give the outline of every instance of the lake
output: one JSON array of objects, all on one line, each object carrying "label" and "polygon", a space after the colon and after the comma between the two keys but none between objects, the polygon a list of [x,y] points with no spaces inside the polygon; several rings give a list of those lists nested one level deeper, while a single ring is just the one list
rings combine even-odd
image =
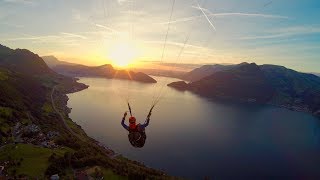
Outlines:
[{"label": "lake", "polygon": [[[195,179],[200,179],[206,176],[213,178],[243,178],[274,177],[289,176],[301,179],[320,178],[320,119],[308,114],[266,105],[239,104],[209,100],[198,96],[190,92],[180,92],[164,85],[177,80],[172,78],[154,77],[160,82],[156,84],[146,84],[135,82],[97,78],[81,78],[79,82],[89,85],[88,89],[69,95],[68,106],[72,108],[70,117],[86,131],[88,135],[94,138],[119,153],[130,159],[139,161],[150,167],[163,170],[172,175]],[[128,108],[125,101],[129,99],[134,115],[140,123],[144,122],[152,102],[159,94],[163,95],[153,112],[150,123],[146,130],[147,138],[145,146],[140,149],[132,147],[128,140],[128,132],[120,125],[123,114]]]}]

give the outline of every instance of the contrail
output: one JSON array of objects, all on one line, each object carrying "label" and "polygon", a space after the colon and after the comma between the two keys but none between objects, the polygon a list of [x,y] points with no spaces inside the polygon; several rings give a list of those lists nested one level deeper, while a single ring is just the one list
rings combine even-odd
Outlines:
[{"label": "contrail", "polygon": [[199,3],[198,0],[196,0],[198,7],[201,11],[209,23],[213,28],[216,32],[216,28],[215,27],[206,14],[202,8],[201,8]]},{"label": "contrail", "polygon": [[285,19],[289,19],[289,17],[285,16],[274,15],[270,14],[266,14],[250,13],[219,13],[215,14],[211,14],[208,16],[249,16],[256,17],[271,18]]},{"label": "contrail", "polygon": [[205,16],[201,15],[198,15],[200,16],[193,16],[184,18],[178,19],[175,20],[170,22],[166,22],[156,23],[157,24],[166,25],[164,24],[175,23],[186,22],[194,20]]},{"label": "contrail", "polygon": [[20,3],[33,5],[35,2],[28,0],[3,0],[4,2],[11,3]]},{"label": "contrail", "polygon": [[83,39],[87,39],[87,37],[81,35],[70,33],[61,32],[61,34],[66,35],[72,37],[80,38]]},{"label": "contrail", "polygon": [[281,34],[274,34],[270,35],[258,36],[253,36],[241,37],[238,39],[243,40],[249,40],[264,39],[270,39],[284,37],[292,35],[295,35],[291,33],[283,33]]},{"label": "contrail", "polygon": [[272,4],[274,2],[272,1],[271,1],[267,3],[262,7],[266,7]]},{"label": "contrail", "polygon": [[[235,16],[233,15],[238,16],[253,16],[257,17],[272,18],[289,19],[289,17],[285,16],[276,15],[268,14],[250,13],[233,12],[225,13],[213,13],[209,10],[205,8],[200,8],[205,11],[210,15],[207,16]],[[196,9],[200,9],[199,7],[195,6],[190,6]]]},{"label": "contrail", "polygon": [[[276,15],[268,14],[248,13],[236,12],[232,12],[228,13],[210,13],[206,15],[209,17],[213,16],[217,17],[234,16],[240,16],[257,17],[267,18],[284,19],[289,19],[289,17],[285,16]],[[170,22],[171,23],[179,23],[191,21],[202,17],[206,17],[204,15],[200,15],[198,16],[193,16],[177,19],[173,21]],[[159,24],[168,24],[169,22],[163,22],[161,23],[156,23]],[[195,8],[200,10],[201,9],[197,7],[193,7]],[[207,9],[203,8],[202,9],[207,11]]]},{"label": "contrail", "polygon": [[4,41],[12,41],[27,40],[43,40],[56,39],[61,37],[53,35],[43,36],[35,36],[26,34],[22,34],[28,37],[26,37],[11,38]]},{"label": "contrail", "polygon": [[23,28],[24,26],[23,25],[13,24],[5,22],[0,22],[1,25],[4,25],[17,28]]},{"label": "contrail", "polygon": [[112,32],[118,33],[119,31],[116,30],[106,26],[99,24],[93,24],[97,27],[98,27],[108,30]]},{"label": "contrail", "polygon": [[[183,45],[185,44],[181,42],[167,41],[167,45],[181,47],[185,46]],[[206,49],[210,50],[209,48],[202,46],[200,46],[192,44],[187,43],[186,46],[197,49]],[[142,41],[142,43],[149,44],[161,44],[164,42],[162,41]]]},{"label": "contrail", "polygon": [[37,40],[42,38],[40,37],[25,37],[21,38],[11,38],[4,41],[12,41],[25,40]]}]

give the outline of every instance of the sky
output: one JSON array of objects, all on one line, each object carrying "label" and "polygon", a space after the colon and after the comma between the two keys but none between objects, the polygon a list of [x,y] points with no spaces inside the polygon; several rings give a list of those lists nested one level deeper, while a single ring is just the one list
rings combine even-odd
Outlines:
[{"label": "sky", "polygon": [[320,0],[255,0],[140,0],[4,0],[0,0],[0,43],[11,48],[23,48],[28,49],[42,56],[53,55],[62,60],[90,65],[98,65],[131,59],[136,62],[155,61],[167,63],[206,64],[253,62],[259,64],[273,64],[286,66],[303,72],[320,72]]}]

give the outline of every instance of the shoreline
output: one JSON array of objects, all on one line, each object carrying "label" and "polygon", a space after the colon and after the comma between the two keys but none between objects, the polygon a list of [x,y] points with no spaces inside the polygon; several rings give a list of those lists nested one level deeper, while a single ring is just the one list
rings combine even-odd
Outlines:
[{"label": "shoreline", "polygon": [[[63,96],[65,97],[60,97],[64,99],[64,104],[62,105],[66,108],[62,108],[66,110],[65,112],[64,112],[71,121],[84,132],[85,132],[86,136],[93,142],[97,145],[106,150],[107,157],[114,158],[121,155],[121,154],[114,151],[114,150],[93,138],[88,135],[83,128],[70,118],[69,115],[71,112],[72,108],[68,107],[68,103],[69,99],[68,94],[72,94],[75,93],[80,92],[89,88],[91,86],[81,83],[80,83],[77,81],[81,79],[77,78],[76,77],[76,82],[80,84],[83,84],[82,88],[75,88],[71,90],[71,91],[67,93],[63,93]],[[110,156],[109,154],[110,152],[111,154]]]},{"label": "shoreline", "polygon": [[181,92],[186,91],[187,91],[202,98],[204,98],[208,100],[219,101],[223,101],[232,103],[233,102],[249,104],[265,105],[269,105],[272,106],[289,110],[295,112],[305,113],[313,116],[320,119],[320,110],[316,112],[312,112],[309,108],[303,105],[298,106],[300,105],[281,104],[277,104],[271,101],[264,103],[260,103],[258,102],[254,99],[233,99],[232,97],[222,96],[212,96],[210,97],[196,92],[187,88],[185,89],[179,89],[178,87],[172,86],[167,86]]},{"label": "shoreline", "polygon": [[[65,100],[63,101],[65,108],[63,109],[68,109],[62,113],[66,113],[67,116],[72,122],[74,124],[82,131],[83,131],[88,139],[97,146],[101,148],[105,151],[105,155],[112,160],[116,160],[125,159],[126,162],[134,165],[139,167],[140,168],[145,168],[151,171],[153,171],[157,173],[157,174],[166,177],[163,179],[165,179],[169,177],[169,179],[181,179],[180,177],[176,177],[168,175],[165,171],[157,169],[154,168],[146,165],[142,162],[141,161],[128,159],[127,157],[123,156],[122,155],[122,154],[115,151],[113,149],[99,141],[89,136],[82,127],[72,120],[69,116],[69,115],[71,112],[72,108],[68,107],[67,104],[67,103],[69,100],[68,94],[72,94],[75,93],[80,92],[89,88],[91,86],[84,84],[87,87],[85,88],[78,89],[67,93],[62,93],[63,97],[60,98],[65,98]],[[76,79],[77,83],[82,84],[84,83],[77,82],[81,79]]]},{"label": "shoreline", "polygon": [[[279,107],[279,106],[271,105],[271,104],[265,104],[265,105],[270,105],[275,107],[279,107],[279,108],[288,109],[283,107]],[[99,144],[99,141],[95,141],[98,142],[98,144],[101,146],[101,145],[103,145],[102,143]],[[254,103],[249,103],[249,104],[254,104]],[[80,91],[77,91],[78,92],[82,91],[81,89]],[[69,93],[69,94],[72,94],[72,93]],[[83,90],[85,90],[84,88]],[[77,124],[75,122],[74,123]],[[76,92],[73,92],[76,93]],[[107,146],[108,149],[108,146]],[[93,85],[93,84],[92,84]],[[80,96],[81,97],[81,96]],[[248,102],[247,103],[248,103]],[[80,117],[81,117],[81,116]]]},{"label": "shoreline", "polygon": [[89,136],[82,127],[72,120],[69,116],[71,112],[72,108],[68,107],[67,103],[69,100],[68,94],[71,94],[83,91],[84,90],[89,88],[91,86],[78,82],[80,79],[75,80],[79,84],[77,85],[81,84],[82,88],[78,88],[72,87],[72,91],[63,92],[59,91],[58,96],[58,97],[62,99],[62,104],[57,104],[57,106],[62,106],[63,112],[67,117],[78,129],[84,133],[88,143],[99,148],[107,158],[108,158],[112,161],[114,161],[121,164],[127,164],[128,167],[134,167],[146,173],[152,177],[163,177],[159,179],[181,179],[181,178],[168,175],[165,171],[153,168],[153,167],[146,166],[143,162],[138,161],[129,159],[126,157],[122,156],[122,154],[118,153],[108,146]]}]

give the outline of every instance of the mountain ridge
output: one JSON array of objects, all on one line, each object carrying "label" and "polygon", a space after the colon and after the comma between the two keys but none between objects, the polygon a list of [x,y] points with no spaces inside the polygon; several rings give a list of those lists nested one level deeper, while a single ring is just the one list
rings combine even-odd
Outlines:
[{"label": "mountain ridge", "polygon": [[36,54],[26,49],[17,49],[8,51],[6,47],[2,49],[2,52],[7,51],[8,53],[2,55],[0,59],[0,65],[9,69],[13,71],[21,72],[25,74],[31,75],[35,75],[44,73],[49,74],[55,74],[52,70],[48,68],[45,62]]},{"label": "mountain ridge", "polygon": [[108,64],[106,64],[98,66],[89,66],[61,61],[56,58],[54,59],[59,61],[54,61],[53,56],[47,56],[44,60],[48,65],[51,69],[60,74],[62,74],[71,77],[101,77],[110,79],[115,78],[120,79],[131,80],[144,83],[156,83],[157,81],[151,77],[144,73],[140,72],[136,72],[124,70],[118,70],[114,69],[112,65]]},{"label": "mountain ridge", "polygon": [[[183,91],[188,90],[205,97],[227,99],[255,103],[270,104],[286,108],[297,111],[301,111],[311,113],[318,116],[320,115],[320,77],[312,74],[298,72],[283,66],[271,65],[257,65],[254,63],[242,63],[237,65],[228,66],[224,69],[220,64],[220,68],[210,75],[203,77],[199,80],[188,83],[184,83],[181,81],[168,84],[169,87],[172,87]],[[203,74],[197,72],[200,69],[204,70],[206,67],[197,69],[196,74],[196,78]]]},{"label": "mountain ridge", "polygon": [[71,63],[66,61],[62,61],[55,57],[55,56],[50,55],[48,56],[41,56],[41,57],[50,68],[54,67],[58,65],[76,65],[75,63]]}]

